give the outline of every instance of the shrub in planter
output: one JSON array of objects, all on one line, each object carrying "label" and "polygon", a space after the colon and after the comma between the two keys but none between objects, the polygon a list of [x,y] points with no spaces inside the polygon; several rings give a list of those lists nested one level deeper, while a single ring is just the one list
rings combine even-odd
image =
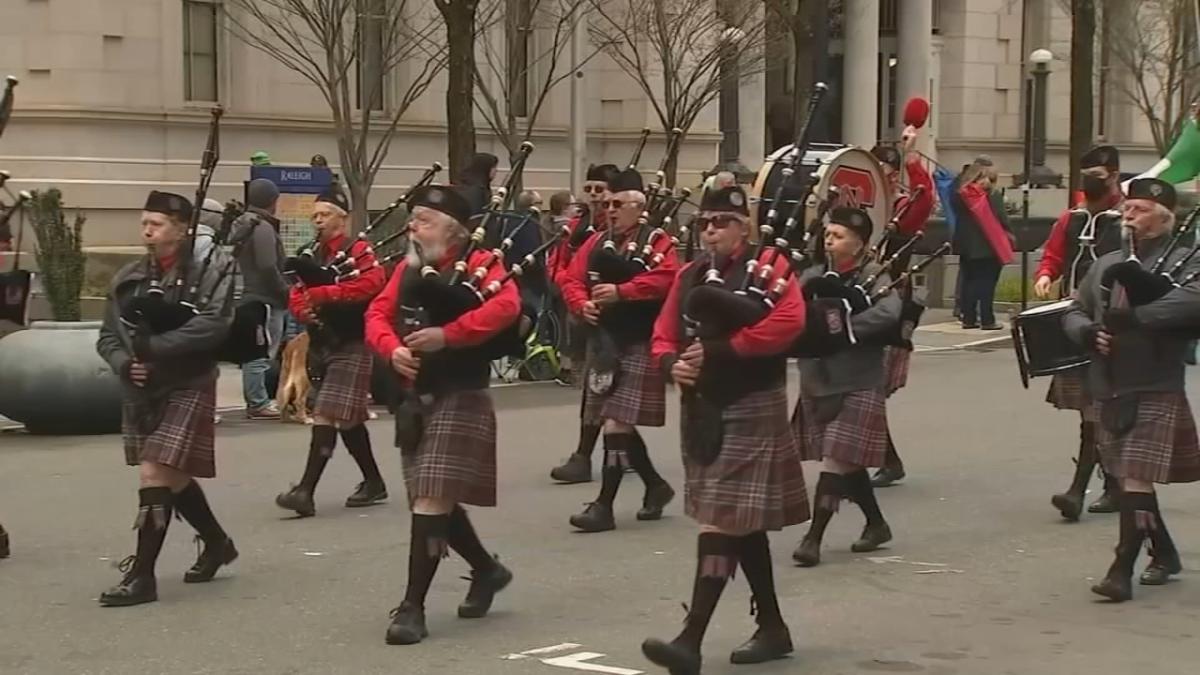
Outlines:
[{"label": "shrub in planter", "polygon": [[28,207],[32,215],[32,224],[37,240],[36,254],[42,285],[56,321],[77,321],[81,318],[80,297],[84,281],[85,256],[82,249],[82,230],[87,218],[76,211],[73,222],[69,225],[62,204],[62,194],[57,188],[44,191],[34,191]]}]

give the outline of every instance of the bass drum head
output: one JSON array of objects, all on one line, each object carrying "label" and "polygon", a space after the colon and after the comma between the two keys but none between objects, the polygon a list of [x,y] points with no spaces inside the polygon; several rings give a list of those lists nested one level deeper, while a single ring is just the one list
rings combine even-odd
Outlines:
[{"label": "bass drum head", "polygon": [[[870,216],[874,226],[872,243],[878,240],[891,216],[892,203],[880,164],[870,152],[859,147],[825,144],[812,144],[797,172],[784,190],[778,223],[785,220],[798,199],[807,194],[808,177],[814,173],[818,183],[815,193],[822,196],[827,195],[831,186],[838,186],[839,192],[833,207],[849,206],[864,209]],[[794,146],[789,145],[780,148],[769,155],[756,177],[751,193],[751,200],[756,206],[750,210],[756,235],[759,226],[766,221],[776,189],[783,178],[783,171],[794,151]],[[804,219],[806,223],[815,217],[817,200],[810,197],[805,206]]]}]

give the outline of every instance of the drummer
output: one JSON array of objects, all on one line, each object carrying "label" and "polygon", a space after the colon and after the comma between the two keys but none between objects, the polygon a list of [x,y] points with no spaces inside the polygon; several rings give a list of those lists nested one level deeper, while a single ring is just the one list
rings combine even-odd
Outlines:
[{"label": "drummer", "polygon": [[[1077,207],[1063,211],[1055,223],[1046,242],[1042,260],[1035,275],[1034,294],[1042,300],[1052,297],[1054,281],[1061,281],[1057,294],[1059,298],[1070,298],[1097,257],[1121,248],[1121,217],[1117,209],[1123,200],[1119,180],[1119,152],[1114,146],[1103,145],[1091,148],[1081,159],[1081,182],[1084,199]],[[1046,401],[1058,409],[1077,410],[1080,417],[1079,449],[1073,479],[1067,491],[1052,496],[1052,503],[1067,521],[1079,521],[1089,480],[1099,461],[1096,446],[1096,420],[1093,407],[1087,397],[1084,386],[1086,367],[1082,366],[1053,375]],[[1115,479],[1104,472],[1104,494],[1087,508],[1089,513],[1111,513],[1118,510],[1117,496],[1119,491]]]},{"label": "drummer", "polygon": [[[884,235],[887,239],[884,257],[900,248],[925,228],[934,206],[934,188],[932,178],[922,161],[922,156],[915,148],[917,129],[910,125],[903,130],[899,149],[890,145],[878,144],[871,152],[881,163],[893,203],[893,212],[906,209],[894,229],[888,228]],[[906,386],[912,351],[898,346],[890,346],[884,349],[885,375],[885,391],[888,397]],[[905,477],[905,469],[888,428],[887,436],[887,452],[883,465],[872,478],[872,487],[887,487]],[[897,257],[889,272],[894,279],[909,266],[911,257],[911,250]],[[908,184],[907,190],[899,183],[902,158]],[[902,298],[911,299],[912,288],[907,284],[899,289]]]}]

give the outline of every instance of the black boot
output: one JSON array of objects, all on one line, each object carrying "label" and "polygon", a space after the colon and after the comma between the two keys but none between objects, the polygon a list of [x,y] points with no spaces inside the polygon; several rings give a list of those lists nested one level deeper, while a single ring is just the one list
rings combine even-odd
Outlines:
[{"label": "black boot", "polygon": [[428,635],[425,622],[424,607],[426,597],[441,560],[447,555],[450,515],[431,515],[413,514],[411,520],[411,534],[407,588],[404,600],[391,614],[392,620],[386,635],[386,643],[392,645],[409,645],[418,643]]},{"label": "black boot", "polygon": [[369,433],[364,423],[352,428],[341,430],[341,438],[349,453],[357,463],[363,476],[363,481],[359,483],[354,493],[347,498],[345,506],[351,508],[368,506],[384,502],[388,499],[388,493],[372,451]]},{"label": "black boot", "polygon": [[1102,495],[1090,505],[1088,506],[1087,511],[1094,514],[1114,513],[1119,511],[1119,502],[1118,497],[1120,492],[1119,481],[1100,468],[1104,482],[1104,491]]},{"label": "black boot", "polygon": [[753,664],[783,658],[794,651],[789,631],[781,615],[773,578],[773,568],[769,546],[769,540],[766,531],[741,537],[739,555],[741,567],[752,591],[752,612],[756,615],[757,629],[751,638],[733,651],[730,656],[730,662],[736,664]]},{"label": "black boot", "polygon": [[10,547],[9,536],[1,524],[0,527],[0,559],[8,558],[10,555]]},{"label": "black boot", "polygon": [[128,606],[157,601],[155,570],[156,561],[162,547],[171,518],[173,497],[168,487],[148,487],[139,489],[139,511],[134,526],[138,533],[136,554],[125,559],[118,568],[126,574],[120,583],[101,594],[98,602],[105,607]]},{"label": "black boot", "polygon": [[1180,557],[1159,510],[1157,499],[1154,500],[1156,527],[1149,532],[1151,561],[1143,572],[1139,580],[1140,584],[1149,586],[1164,585],[1169,581],[1170,577],[1182,572],[1182,563]]},{"label": "black boot", "polygon": [[591,456],[601,431],[601,425],[587,424],[581,423],[579,443],[575,452],[561,465],[551,470],[551,479],[564,483],[571,484],[590,482],[592,478]]},{"label": "black boot", "polygon": [[845,483],[849,497],[859,505],[866,519],[866,524],[858,540],[851,545],[852,552],[868,552],[876,550],[886,543],[892,540],[892,533],[888,524],[883,517],[877,501],[871,481],[865,468],[845,476]]},{"label": "black boot", "polygon": [[642,651],[651,662],[668,669],[671,675],[699,675],[701,665],[701,644],[709,623],[729,578],[733,576],[738,564],[740,538],[717,533],[701,533],[698,539],[698,557],[691,605],[686,618],[684,630],[671,642],[650,638],[643,642]]},{"label": "black boot", "polygon": [[1104,579],[1092,587],[1092,591],[1115,602],[1123,602],[1132,599],[1132,575],[1141,546],[1149,532],[1153,531],[1157,525],[1155,515],[1157,508],[1157,501],[1154,493],[1129,493],[1123,492],[1121,496],[1120,539],[1115,551],[1115,558]]},{"label": "black boot", "polygon": [[617,440],[614,446],[613,436],[606,436],[604,440],[605,444],[604,468],[602,470],[602,483],[600,493],[596,501],[588,504],[583,512],[570,517],[570,524],[583,532],[596,533],[615,529],[615,520],[613,512],[613,504],[622,481],[624,472],[621,457],[616,448],[622,441]]},{"label": "black boot", "polygon": [[288,491],[277,496],[276,503],[281,508],[294,511],[303,518],[315,515],[315,504],[313,498],[316,486],[336,446],[337,430],[334,426],[317,425],[312,428],[309,453],[304,474],[299,484],[294,486]]},{"label": "black boot", "polygon": [[1070,521],[1078,521],[1083,508],[1084,496],[1092,473],[1095,468],[1097,461],[1094,426],[1092,422],[1081,422],[1080,431],[1080,447],[1075,471],[1071,485],[1066,492],[1054,495],[1051,503],[1061,512],[1062,517]]},{"label": "black boot", "polygon": [[496,594],[503,590],[512,582],[513,573],[485,550],[465,511],[461,506],[457,506],[451,514],[448,526],[448,545],[471,565],[470,586],[465,601],[458,607],[458,617],[463,618],[481,618],[487,615]]},{"label": "black boot", "polygon": [[675,492],[656,470],[649,456],[644,440],[636,430],[631,434],[622,434],[629,463],[642,480],[646,488],[642,506],[636,514],[637,521],[652,521],[661,519],[665,506],[673,500]]},{"label": "black boot", "polygon": [[903,463],[896,449],[889,428],[888,433],[888,446],[884,464],[875,474],[871,481],[871,485],[877,488],[888,487],[905,478],[906,474]]},{"label": "black boot", "polygon": [[210,581],[221,566],[229,564],[236,560],[239,554],[232,540],[227,535],[215,517],[201,487],[196,481],[192,480],[179,494],[175,495],[175,509],[197,532],[199,538],[203,543],[203,549],[194,565],[184,574],[184,583],[198,583]]},{"label": "black boot", "polygon": [[803,567],[812,567],[820,564],[820,550],[824,532],[834,513],[838,511],[842,499],[846,492],[846,480],[842,475],[829,472],[821,472],[814,497],[814,513],[810,529],[801,541],[792,556],[796,563]]}]

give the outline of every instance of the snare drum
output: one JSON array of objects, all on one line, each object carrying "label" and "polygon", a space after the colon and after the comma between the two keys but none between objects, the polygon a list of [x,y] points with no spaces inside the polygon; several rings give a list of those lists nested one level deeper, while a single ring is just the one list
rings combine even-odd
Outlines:
[{"label": "snare drum", "polygon": [[1090,358],[1083,348],[1068,337],[1062,325],[1062,319],[1071,306],[1071,299],[1029,309],[1019,314],[1012,322],[1013,341],[1023,385],[1028,388],[1030,378],[1051,375],[1090,363]]}]

